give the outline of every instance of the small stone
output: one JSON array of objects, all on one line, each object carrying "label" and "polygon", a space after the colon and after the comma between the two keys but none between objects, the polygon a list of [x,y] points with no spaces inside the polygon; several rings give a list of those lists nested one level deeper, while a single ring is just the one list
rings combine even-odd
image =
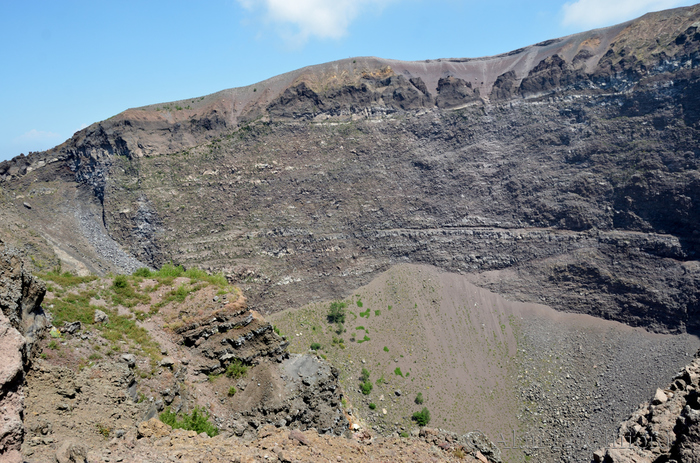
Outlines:
[{"label": "small stone", "polygon": [[402,394],[401,390],[400,389],[396,389],[398,390],[395,390],[395,395],[397,396],[401,396]]}]

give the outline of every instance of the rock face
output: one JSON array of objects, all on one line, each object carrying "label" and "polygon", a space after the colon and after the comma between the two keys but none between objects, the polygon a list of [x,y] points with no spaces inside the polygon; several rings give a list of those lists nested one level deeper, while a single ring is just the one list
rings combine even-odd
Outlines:
[{"label": "rock face", "polygon": [[[59,147],[0,164],[3,190],[30,225],[55,238],[75,261],[88,260],[77,252],[86,247],[69,214],[51,215],[54,210],[79,211],[87,204],[99,209],[100,226],[128,252],[154,268],[168,261],[224,272],[242,287],[259,313],[345,296],[397,262],[428,263],[449,271],[471,274],[477,283],[511,299],[548,304],[562,311],[582,312],[662,332],[700,331],[700,176],[700,103],[700,5],[651,14],[621,25],[539,43],[495,57],[404,62],[371,58],[350,59],[297,70],[250,87],[227,90],[197,99],[133,109],[83,130]],[[59,182],[75,195],[34,196],[28,210],[22,200],[47,182]]]},{"label": "rock face", "polygon": [[228,307],[224,306],[221,311],[213,314],[209,319],[190,322],[174,331],[182,337],[182,343],[198,352],[207,362],[195,367],[200,372],[206,374],[221,374],[234,359],[249,364],[257,363],[260,359],[270,358],[280,362],[287,356],[286,349],[288,343],[274,332],[272,325],[263,319],[261,315],[254,311],[247,309],[229,312]]},{"label": "rock face", "polygon": [[2,419],[0,423],[0,461],[11,463],[23,461],[20,452],[24,437],[24,398],[23,385],[26,372],[29,366],[32,348],[41,332],[46,325],[46,320],[40,305],[45,292],[45,286],[24,270],[20,257],[12,251],[4,250],[0,253],[0,360],[0,408]]},{"label": "rock face", "polygon": [[663,389],[657,389],[653,399],[640,407],[627,421],[622,424],[614,441],[606,448],[600,449],[593,454],[596,462],[614,463],[672,461],[683,463],[697,462],[700,458],[700,357],[699,351],[693,361],[677,374],[672,383]]},{"label": "rock face", "polygon": [[[259,313],[245,308],[239,309],[243,303],[238,300],[175,329],[175,333],[180,337],[180,343],[192,349],[196,359],[190,367],[196,372],[209,375],[222,375],[231,363],[238,362],[253,367],[248,374],[234,382],[236,391],[231,400],[231,409],[235,411],[235,418],[229,425],[231,431],[239,436],[253,437],[261,425],[270,424],[304,430],[314,428],[323,434],[341,435],[348,429],[349,423],[340,405],[343,394],[338,382],[338,371],[313,355],[290,355],[287,351],[288,344]],[[221,396],[227,393],[225,386],[221,386]],[[171,389],[181,390],[177,384]],[[166,397],[168,403],[173,402],[172,398]]]}]

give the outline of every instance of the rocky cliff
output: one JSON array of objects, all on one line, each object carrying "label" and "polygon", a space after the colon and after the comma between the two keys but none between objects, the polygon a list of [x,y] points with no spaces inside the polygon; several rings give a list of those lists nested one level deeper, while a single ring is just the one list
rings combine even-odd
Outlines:
[{"label": "rocky cliff", "polygon": [[628,23],[548,41],[493,57],[402,62],[375,58],[348,59],[297,70],[254,85],[187,100],[132,109],[83,130],[57,148],[0,164],[5,202],[64,257],[94,272],[131,271],[139,262],[156,267],[169,260],[223,272],[243,286],[256,309],[263,312],[346,295],[392,265],[403,262],[428,263],[450,271],[468,273],[476,283],[512,299],[546,303],[560,310],[587,313],[663,332],[697,331],[700,310],[698,132],[700,6],[648,14]]},{"label": "rocky cliff", "polygon": [[23,462],[20,452],[24,437],[24,381],[38,337],[46,325],[46,318],[41,308],[41,304],[45,291],[45,285],[23,269],[22,261],[17,253],[4,248],[0,254],[0,359],[0,418],[0,460],[8,463]]}]

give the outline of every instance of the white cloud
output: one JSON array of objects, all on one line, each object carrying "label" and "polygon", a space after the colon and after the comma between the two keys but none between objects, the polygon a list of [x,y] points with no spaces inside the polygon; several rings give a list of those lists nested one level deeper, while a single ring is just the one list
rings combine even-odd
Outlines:
[{"label": "white cloud", "polygon": [[60,134],[52,132],[45,131],[41,131],[33,129],[17,137],[13,141],[16,143],[39,142],[47,142],[56,140],[61,138]]},{"label": "white cloud", "polygon": [[378,12],[394,0],[238,0],[242,7],[252,11],[261,6],[265,9],[265,17],[267,21],[277,26],[277,31],[282,37],[296,45],[302,45],[311,37],[323,39],[339,39],[346,35],[350,24],[360,15],[366,12]]},{"label": "white cloud", "polygon": [[579,0],[567,3],[562,7],[563,16],[562,26],[589,28],[601,27],[618,23],[633,19],[650,11],[657,11],[678,6],[684,2],[681,0]]}]

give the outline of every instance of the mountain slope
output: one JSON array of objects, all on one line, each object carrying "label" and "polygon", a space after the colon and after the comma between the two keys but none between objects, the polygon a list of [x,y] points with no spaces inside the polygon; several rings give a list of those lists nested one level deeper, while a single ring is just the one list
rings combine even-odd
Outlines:
[{"label": "mountain slope", "polygon": [[663,332],[697,331],[700,279],[697,257],[699,232],[698,62],[700,6],[647,14],[629,23],[544,42],[495,57],[402,62],[372,58],[356,58],[300,69],[251,86],[177,102],[132,109],[83,130],[57,148],[0,164],[2,193],[8,208],[48,241],[53,248],[93,272],[130,271],[141,265],[158,266],[167,261],[224,271],[243,286],[255,307],[265,312],[343,296],[397,262],[429,263],[447,270],[469,274],[472,281],[517,301],[544,302],[559,310],[588,313]]}]

